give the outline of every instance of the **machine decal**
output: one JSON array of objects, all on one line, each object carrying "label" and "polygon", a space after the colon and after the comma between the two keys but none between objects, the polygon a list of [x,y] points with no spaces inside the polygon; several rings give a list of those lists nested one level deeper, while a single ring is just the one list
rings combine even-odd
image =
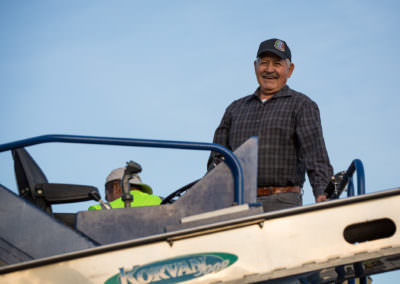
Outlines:
[{"label": "machine decal", "polygon": [[120,273],[113,276],[106,281],[105,284],[131,284],[154,283],[164,284],[169,283],[178,283],[200,277],[211,273],[218,272],[228,267],[237,261],[238,257],[235,255],[227,253],[213,252],[215,253],[206,253],[187,255],[160,261],[140,266],[134,266],[130,269],[120,268]]}]

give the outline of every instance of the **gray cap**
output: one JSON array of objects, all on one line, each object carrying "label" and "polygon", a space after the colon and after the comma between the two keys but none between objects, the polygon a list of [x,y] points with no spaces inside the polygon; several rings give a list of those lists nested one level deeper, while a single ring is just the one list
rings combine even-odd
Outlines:
[{"label": "gray cap", "polygon": [[[148,194],[152,194],[153,192],[152,188],[149,185],[142,183],[142,181],[139,175],[138,174],[134,174],[132,178],[129,181],[130,184],[139,186],[142,191],[148,193]],[[122,179],[125,169],[126,168],[118,168],[116,169],[115,169],[107,176],[105,184],[106,183],[113,181],[118,180],[120,181]]]}]

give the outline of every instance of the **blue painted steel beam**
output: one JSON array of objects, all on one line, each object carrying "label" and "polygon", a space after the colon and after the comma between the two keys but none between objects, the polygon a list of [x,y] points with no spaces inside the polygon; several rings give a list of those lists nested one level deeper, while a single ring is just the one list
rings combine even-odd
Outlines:
[{"label": "blue painted steel beam", "polygon": [[211,143],[178,141],[160,140],[137,139],[133,138],[124,138],[102,137],[87,136],[67,135],[59,135],[53,134],[51,135],[44,135],[25,139],[3,144],[0,145],[0,152],[44,143],[55,142],[68,143],[91,144],[126,146],[178,149],[199,150],[209,150],[221,153],[225,158],[225,162],[231,170],[234,180],[235,203],[239,204],[243,204],[243,172],[239,161],[235,155],[228,149],[220,145]]}]

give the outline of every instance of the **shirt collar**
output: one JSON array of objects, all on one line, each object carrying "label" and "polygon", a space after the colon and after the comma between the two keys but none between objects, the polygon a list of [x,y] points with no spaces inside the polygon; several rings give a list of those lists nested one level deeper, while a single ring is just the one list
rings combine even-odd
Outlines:
[{"label": "shirt collar", "polygon": [[[288,85],[285,85],[283,88],[272,96],[271,99],[275,98],[291,96],[291,93],[287,91],[289,91],[289,89]],[[259,88],[260,90],[259,86],[254,93],[252,95],[248,97],[248,100],[255,99],[260,100],[259,95]]]}]

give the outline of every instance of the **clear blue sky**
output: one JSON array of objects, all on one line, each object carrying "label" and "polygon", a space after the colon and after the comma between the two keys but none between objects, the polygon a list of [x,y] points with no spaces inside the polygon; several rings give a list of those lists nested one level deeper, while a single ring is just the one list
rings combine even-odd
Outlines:
[{"label": "clear blue sky", "polygon": [[[289,86],[308,95],[319,104],[327,148],[335,171],[346,169],[354,158],[362,159],[365,168],[368,193],[399,186],[398,168],[400,131],[398,112],[400,97],[396,86],[398,82],[400,9],[399,1],[201,1],[27,1],[2,0],[0,8],[0,143],[46,134],[67,134],[210,142],[226,106],[233,100],[253,92],[257,86],[252,63],[260,42],[273,36],[286,40],[292,51],[295,68]],[[103,192],[104,179],[111,169],[122,166],[130,159],[143,164],[143,180],[152,186],[156,193],[163,196],[204,174],[208,153],[204,152],[100,146],[53,144],[33,146],[28,149],[42,168],[51,182],[86,184],[96,186]],[[0,183],[16,191],[10,153],[0,153]],[[374,283],[396,283],[399,272],[374,277]],[[74,206],[57,206],[56,211],[84,211],[91,202]],[[313,203],[309,184],[305,188],[304,204]]]}]

